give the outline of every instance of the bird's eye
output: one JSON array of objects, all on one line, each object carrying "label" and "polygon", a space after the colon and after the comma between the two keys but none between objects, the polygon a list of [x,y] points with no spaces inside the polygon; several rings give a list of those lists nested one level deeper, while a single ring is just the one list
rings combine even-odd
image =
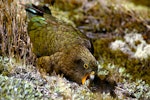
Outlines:
[{"label": "bird's eye", "polygon": [[84,64],[84,68],[87,69],[88,69],[89,66],[86,64]]}]

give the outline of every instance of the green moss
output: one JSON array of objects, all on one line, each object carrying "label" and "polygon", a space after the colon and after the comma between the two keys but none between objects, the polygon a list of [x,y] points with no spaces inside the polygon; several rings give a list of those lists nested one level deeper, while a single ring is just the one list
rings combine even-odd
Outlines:
[{"label": "green moss", "polygon": [[63,10],[67,10],[65,11],[77,9],[78,7],[82,6],[82,1],[78,0],[55,0],[55,5],[59,8]]},{"label": "green moss", "polygon": [[10,63],[8,65],[9,59],[7,58],[3,58],[5,57],[0,56],[0,74],[5,75],[3,76],[7,76],[10,72],[12,69],[12,67]]},{"label": "green moss", "polygon": [[1,62],[0,60],[0,74],[3,72],[4,68],[4,67]]},{"label": "green moss", "polygon": [[[73,21],[76,25],[78,27],[84,32],[101,33],[115,32],[115,34],[123,35],[125,30],[128,30],[128,32],[135,30],[140,33],[147,33],[149,32],[146,23],[148,23],[149,17],[150,16],[146,9],[138,10],[136,6],[130,5],[133,4],[129,2],[119,1],[119,2],[115,0],[114,1],[110,0],[106,0],[106,2],[104,2],[104,4],[101,2],[93,1],[94,3],[88,8],[87,6],[89,2],[90,5],[90,1],[88,2],[87,2],[81,6],[81,2],[78,2],[78,0],[72,0],[68,1],[64,0],[60,0],[56,2],[55,6],[61,9],[59,10],[65,10],[65,17],[67,14],[67,17]],[[121,2],[123,4],[125,4],[125,6],[121,5],[120,7]],[[75,5],[73,4],[75,3],[78,5]],[[67,12],[66,14],[66,10],[67,8]],[[75,6],[71,6],[73,7],[70,6],[73,5]],[[65,3],[68,2],[70,3]],[[59,13],[58,15],[60,15]]]},{"label": "green moss", "polygon": [[137,5],[143,5],[149,7],[150,7],[150,3],[149,0],[137,0],[139,1],[135,0],[128,0],[131,1]]},{"label": "green moss", "polygon": [[27,82],[28,81],[24,81],[20,79],[11,78],[4,76],[0,75],[0,99],[3,100],[7,99],[8,100],[14,99],[15,100],[27,99],[26,100],[40,99],[42,98],[42,94],[36,90],[34,88],[32,84]]},{"label": "green moss", "polygon": [[119,50],[111,50],[109,47],[109,43],[114,39],[99,39],[101,40],[96,40],[94,43],[95,54],[94,54],[98,60],[103,60],[104,64],[105,62],[104,66],[107,67],[107,65],[111,63],[112,64],[116,65],[120,67],[122,67],[126,69],[126,73],[128,73],[132,76],[132,80],[141,79],[145,81],[149,84],[150,84],[150,72],[149,74],[150,70],[150,65],[149,60],[150,62],[150,57],[147,59],[143,60],[129,57],[129,55],[125,54]]}]

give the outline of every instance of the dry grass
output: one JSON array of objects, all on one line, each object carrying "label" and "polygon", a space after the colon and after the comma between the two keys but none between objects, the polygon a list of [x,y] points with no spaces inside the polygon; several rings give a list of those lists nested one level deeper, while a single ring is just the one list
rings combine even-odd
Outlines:
[{"label": "dry grass", "polygon": [[25,63],[29,61],[32,62],[33,60],[33,55],[32,53],[30,40],[28,36],[27,29],[26,17],[26,13],[22,6],[20,5],[18,0],[0,0],[0,13],[1,11],[0,18],[0,32],[1,36],[0,37],[1,51],[3,56],[14,57],[19,60],[23,58]]}]

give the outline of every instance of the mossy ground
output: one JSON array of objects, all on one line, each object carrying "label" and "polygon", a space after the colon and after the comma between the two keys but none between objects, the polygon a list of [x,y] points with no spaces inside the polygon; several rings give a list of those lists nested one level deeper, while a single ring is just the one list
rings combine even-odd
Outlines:
[{"label": "mossy ground", "polygon": [[[142,10],[142,14],[136,10],[129,9],[134,7],[133,6],[128,8],[121,5],[122,2],[120,2],[109,0],[102,2],[104,0],[97,0],[93,1],[85,2],[86,0],[82,2],[77,0],[56,0],[55,4],[52,8],[53,15],[62,20],[66,21],[71,24],[78,27],[81,31],[88,35],[90,32],[89,36],[93,42],[94,48],[95,53],[94,54],[100,63],[99,65],[102,69],[106,70],[106,79],[110,81],[112,80],[117,82],[117,86],[115,89],[117,97],[121,99],[130,99],[134,98],[139,99],[149,99],[149,91],[150,89],[148,84],[150,84],[149,71],[150,62],[149,64],[150,57],[144,60],[132,58],[127,54],[125,54],[119,50],[111,50],[109,47],[110,43],[118,39],[123,40],[123,36],[127,33],[133,32],[134,31],[140,33],[144,38],[147,43],[150,43],[149,26],[149,11]],[[0,45],[1,49],[0,51],[0,55],[6,56],[10,59],[5,63],[4,59],[0,61],[0,71],[3,76],[0,76],[0,78],[4,79],[8,76],[7,80],[0,83],[0,86],[5,83],[9,84],[14,82],[20,80],[24,81],[20,83],[21,85],[21,89],[25,89],[31,86],[29,90],[22,92],[28,94],[28,96],[32,98],[29,93],[33,93],[43,94],[36,96],[44,99],[50,99],[50,97],[53,99],[72,99],[74,94],[74,99],[86,99],[95,100],[96,98],[106,100],[113,100],[114,98],[104,93],[93,94],[87,87],[77,85],[77,84],[70,82],[65,79],[61,77],[55,76],[48,77],[50,84],[46,83],[44,79],[40,75],[33,65],[31,69],[27,67],[22,67],[30,64],[34,64],[34,54],[32,54],[31,46],[29,39],[26,28],[26,21],[25,12],[22,6],[18,3],[19,1],[15,0],[11,1],[11,0],[6,1],[0,0],[0,10],[4,13],[0,15],[0,24],[3,25],[0,29]],[[16,62],[14,62],[9,58],[21,59],[17,61],[23,62],[18,68],[15,66],[18,66]],[[5,88],[5,90],[13,89],[16,93],[15,84],[9,86],[12,88]],[[25,88],[24,88],[29,81],[32,83]],[[4,97],[9,93],[4,92],[3,98]],[[18,69],[20,70],[12,70],[12,67]],[[23,3],[28,2],[28,0],[22,1]],[[11,94],[9,98],[13,98]],[[34,0],[29,0],[34,3]],[[8,7],[8,10],[3,9]],[[65,16],[65,19],[60,17]],[[16,9],[9,9],[14,8]],[[12,3],[12,5],[9,4]],[[69,90],[70,91],[64,91]]]},{"label": "mossy ground", "polygon": [[149,57],[146,59],[140,60],[142,59],[131,58],[128,54],[124,54],[122,51],[118,50],[112,50],[109,46],[111,42],[114,39],[99,39],[94,42],[94,46],[95,54],[96,58],[101,61],[102,59],[104,63],[104,65],[106,68],[106,70],[109,63],[110,65],[110,63],[118,66],[119,67],[124,67],[126,69],[126,73],[129,73],[132,77],[131,79],[135,81],[137,79],[141,79],[145,81],[146,81],[146,83],[150,84],[150,77],[149,79],[150,73],[149,75],[150,67],[150,62],[149,64],[150,57]]},{"label": "mossy ground", "polygon": [[[108,76],[104,77],[107,78],[111,81],[111,80],[115,80],[117,82],[123,82],[124,84],[124,80],[131,82],[134,82],[139,79],[144,81],[148,84],[150,84],[149,72],[150,70],[150,65],[149,61],[150,57],[146,59],[133,58],[128,54],[123,53],[121,50],[112,50],[110,47],[111,42],[112,42],[119,39],[120,40],[124,41],[124,36],[128,33],[137,33],[142,34],[142,35],[144,39],[148,44],[150,43],[149,26],[149,20],[150,16],[149,14],[150,10],[146,7],[138,7],[129,2],[119,1],[105,0],[107,1],[98,0],[86,2],[83,1],[82,3],[77,1],[72,0],[68,1],[67,2],[69,9],[65,9],[67,8],[60,5],[64,3],[65,0],[61,0],[62,3],[56,2],[56,6],[65,12],[68,12],[69,19],[71,19],[82,32],[92,39],[94,48],[94,55],[99,61],[101,66],[109,72]],[[77,3],[76,8],[75,6],[71,6],[72,2],[73,1]],[[136,51],[134,48],[130,47],[131,50],[132,48],[132,53]],[[140,44],[137,40],[136,45]],[[103,76],[100,76],[100,78],[104,78]],[[144,1],[147,2],[146,0]]]},{"label": "mossy ground", "polygon": [[128,0],[138,5],[142,5],[145,6],[150,7],[150,3],[149,0],[137,0],[139,1],[133,0]]}]

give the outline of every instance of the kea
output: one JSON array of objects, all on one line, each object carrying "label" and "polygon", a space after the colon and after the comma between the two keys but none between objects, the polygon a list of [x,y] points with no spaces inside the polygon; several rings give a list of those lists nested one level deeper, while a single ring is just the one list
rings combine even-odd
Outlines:
[{"label": "kea", "polygon": [[92,46],[89,39],[73,26],[68,24],[63,21],[57,19],[56,17],[52,16],[51,11],[47,6],[36,6],[32,4],[26,4],[25,7],[29,21],[28,22],[28,31],[31,42],[33,46],[33,51],[38,58],[37,63],[38,68],[44,70],[45,72],[50,74],[54,71],[58,74],[62,74],[68,79],[72,81],[74,81],[80,84],[85,84],[91,82],[96,74],[97,70],[97,62],[94,56],[92,55],[91,50]]}]

